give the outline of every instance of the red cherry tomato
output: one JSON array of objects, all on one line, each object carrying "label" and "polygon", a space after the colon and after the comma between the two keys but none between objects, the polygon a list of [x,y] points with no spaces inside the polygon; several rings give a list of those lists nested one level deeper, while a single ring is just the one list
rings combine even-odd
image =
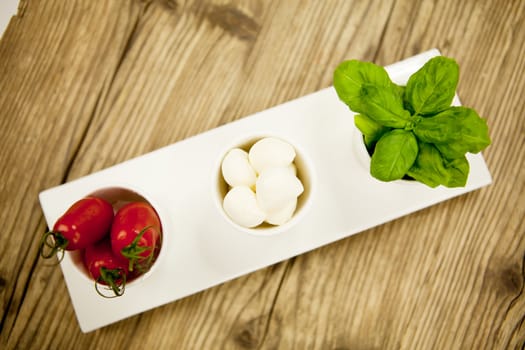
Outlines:
[{"label": "red cherry tomato", "polygon": [[95,197],[86,197],[74,203],[56,222],[52,230],[43,235],[40,246],[40,253],[43,258],[50,258],[57,252],[67,250],[75,250],[84,248],[102,239],[110,230],[114,215],[112,205],[103,199]]},{"label": "red cherry tomato", "polygon": [[[94,280],[97,293],[104,297],[114,297],[123,295],[126,282],[129,278],[127,271],[128,262],[114,254],[111,248],[109,237],[85,248],[83,261],[91,276]],[[99,288],[99,284],[106,285],[113,292],[114,296],[109,296],[101,292]]]},{"label": "red cherry tomato", "polygon": [[132,202],[122,207],[115,215],[110,235],[112,248],[115,254],[129,260],[128,271],[133,271],[136,269],[141,273],[149,270],[155,259],[160,246],[162,233],[160,220],[156,212],[152,206],[145,202]]}]

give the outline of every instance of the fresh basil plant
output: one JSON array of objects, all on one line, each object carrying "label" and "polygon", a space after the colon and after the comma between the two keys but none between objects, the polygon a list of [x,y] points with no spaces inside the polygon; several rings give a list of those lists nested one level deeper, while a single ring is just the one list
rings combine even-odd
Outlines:
[{"label": "fresh basil plant", "polygon": [[471,108],[451,106],[459,79],[459,67],[455,60],[440,55],[431,59],[419,70],[408,78],[407,86],[400,86],[392,82],[384,68],[369,62],[354,60],[342,62],[334,72],[334,87],[340,99],[355,113],[354,122],[363,135],[363,140],[371,156],[370,174],[381,181],[391,181],[409,177],[432,187],[443,185],[447,187],[462,187],[466,185],[469,172],[469,164],[465,156],[467,152],[478,153],[491,144],[486,121]]}]

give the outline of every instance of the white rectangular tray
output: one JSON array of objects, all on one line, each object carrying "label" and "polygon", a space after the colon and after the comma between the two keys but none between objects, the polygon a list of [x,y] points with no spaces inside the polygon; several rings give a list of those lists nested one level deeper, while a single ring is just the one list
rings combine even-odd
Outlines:
[{"label": "white rectangular tray", "polygon": [[0,39],[2,38],[3,34],[9,23],[12,17],[16,15],[19,3],[19,0],[2,0],[0,3]]},{"label": "white rectangular tray", "polygon": [[[466,187],[452,189],[441,187],[433,189],[421,184],[402,181],[383,183],[371,178],[369,171],[357,155],[353,140],[356,135],[352,114],[339,98],[331,87],[272,108],[57,187],[41,192],[40,201],[49,228],[74,201],[100,188],[117,184],[135,187],[148,193],[167,216],[164,226],[164,255],[157,263],[154,271],[144,282],[127,289],[123,298],[105,299],[96,294],[92,283],[78,273],[70,255],[66,254],[61,267],[82,332],[88,332],[144,311],[176,300],[270,265],[448,199],[490,184],[491,177],[481,154],[467,156],[472,168]],[[265,237],[250,235],[235,228],[225,220],[216,201],[214,188],[221,156],[241,138],[260,134],[282,137],[300,148],[311,161],[314,173],[309,208],[296,224],[280,234]],[[386,67],[394,82],[402,84],[430,58],[439,54],[438,50],[432,50]]]}]

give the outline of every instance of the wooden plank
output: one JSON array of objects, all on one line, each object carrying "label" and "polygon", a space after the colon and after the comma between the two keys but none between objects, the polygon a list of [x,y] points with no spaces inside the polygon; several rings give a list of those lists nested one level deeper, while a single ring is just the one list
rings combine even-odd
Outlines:
[{"label": "wooden plank", "polygon": [[38,240],[45,230],[37,195],[42,189],[61,183],[68,171],[86,131],[93,122],[92,116],[115,67],[119,61],[139,10],[136,6],[122,7],[121,2],[106,2],[102,5],[54,1],[23,3],[23,12],[12,20],[0,44],[0,125],[2,132],[0,143],[1,182],[0,189],[0,218],[3,224],[4,242],[1,246],[0,269],[1,322],[2,340],[10,336],[10,343],[23,347],[29,346],[36,335],[36,329],[46,311],[50,310],[49,301],[56,297],[58,307],[47,315],[57,322],[56,314],[66,308],[74,325],[73,315],[59,270],[55,267],[45,267],[37,258]]},{"label": "wooden plank", "polygon": [[286,324],[279,346],[283,348],[417,348],[475,348],[508,349],[523,346],[525,340],[523,283],[524,275],[525,228],[523,219],[525,214],[523,131],[523,105],[519,102],[524,90],[523,72],[524,58],[523,3],[517,2],[482,4],[475,2],[443,2],[439,3],[398,1],[393,9],[378,56],[379,61],[388,61],[387,56],[403,57],[438,45],[445,54],[457,58],[461,66],[459,93],[464,104],[475,108],[489,120],[493,144],[485,153],[494,177],[494,184],[490,187],[409,216],[310,254],[298,258],[283,284],[274,312],[276,328]]},{"label": "wooden plank", "polygon": [[[524,309],[525,197],[524,192],[523,111],[525,41],[523,28],[525,5],[522,1],[326,1],[119,1],[99,3],[57,1],[27,2],[22,16],[13,20],[0,43],[0,172],[0,214],[10,238],[3,247],[0,259],[0,292],[2,303],[1,342],[9,348],[233,348],[517,348],[525,342]],[[459,93],[463,103],[488,118],[494,144],[484,153],[495,180],[489,188],[455,199],[315,251],[88,334],[80,334],[60,271],[36,258],[38,238],[45,229],[36,195],[41,189],[79,177],[247,115],[330,85],[334,67],[345,58],[360,58],[388,64],[433,47],[458,60],[461,67]]]},{"label": "wooden plank", "polygon": [[[262,20],[275,21],[274,16],[279,16],[267,35],[274,36],[290,26],[285,20],[300,8],[300,3],[265,8],[235,7],[225,4],[169,6],[165,3],[153,2],[148,5],[128,35],[125,59],[120,60],[109,82],[105,82],[85,136],[74,161],[68,170],[67,178],[71,179],[126,159],[209,128],[317,89],[318,80],[312,79],[309,90],[292,91],[276,100],[276,88],[268,89],[267,85],[280,86],[283,82],[282,74],[267,74],[268,67],[274,64],[276,55],[280,56],[294,40],[281,42],[279,47],[275,47],[275,40],[263,41],[256,40],[262,26],[257,22]],[[49,319],[53,317],[44,315],[33,309],[43,304],[26,302],[21,310],[12,340],[29,329],[33,329],[33,334],[50,333]],[[319,46],[309,47],[307,38],[298,27],[293,34],[303,41],[295,44],[302,50],[314,53],[319,52]],[[292,59],[281,63],[282,72],[292,67],[296,72],[305,69]],[[253,342],[252,336],[241,329],[233,339],[242,342]],[[45,299],[51,309],[57,308],[52,298],[53,293],[47,293]],[[38,265],[28,289],[38,289],[34,280],[40,271]],[[247,28],[239,34],[233,25],[240,21],[247,23],[240,27]],[[317,10],[313,8],[308,11],[303,10],[303,16],[313,16]],[[314,68],[324,73],[329,72],[320,61],[319,66]],[[240,88],[251,81],[257,82],[249,90]],[[244,108],[232,113],[232,105],[238,103]],[[356,15],[361,15],[369,8],[362,5]],[[257,47],[255,41],[264,43],[269,48]],[[255,14],[260,14],[261,20],[249,19]],[[71,309],[66,306],[68,318],[72,317]],[[65,289],[61,283],[60,294],[65,296]],[[202,96],[200,92],[205,89],[212,92]],[[254,323],[250,322],[249,332],[253,332]],[[328,27],[323,35],[331,37]],[[225,87],[224,82],[229,82],[233,88]],[[259,64],[259,69],[252,69],[253,64]],[[332,41],[330,51],[338,42]],[[113,343],[120,340],[111,335]],[[187,103],[195,98],[199,103]],[[114,140],[116,127],[120,131]],[[295,88],[295,84],[288,83],[289,88]],[[47,337],[51,344],[57,340]],[[325,54],[324,59],[335,59]],[[166,142],[158,143],[163,136]],[[343,26],[344,22],[339,20],[338,25]],[[309,63],[305,57],[303,65]],[[68,335],[73,330],[67,328]],[[302,72],[301,77],[308,76]]]}]

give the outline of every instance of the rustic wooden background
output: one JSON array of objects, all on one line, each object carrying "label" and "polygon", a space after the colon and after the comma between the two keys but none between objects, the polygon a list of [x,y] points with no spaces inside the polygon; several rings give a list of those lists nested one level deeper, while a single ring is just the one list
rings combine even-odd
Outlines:
[{"label": "rustic wooden background", "polygon": [[[0,348],[100,349],[508,349],[523,348],[525,341],[525,122],[525,0],[375,0],[274,0],[143,1],[133,0],[22,0],[0,43],[0,249]],[[333,69],[344,59],[358,58],[386,65],[434,47],[457,60],[462,68],[458,92],[464,104],[476,109],[489,122],[493,144],[483,153],[495,182],[490,186],[427,209],[88,334],[81,334],[60,269],[48,266],[38,258],[38,239],[47,228],[36,196],[42,190],[85,175],[215,127],[331,85]]]}]

